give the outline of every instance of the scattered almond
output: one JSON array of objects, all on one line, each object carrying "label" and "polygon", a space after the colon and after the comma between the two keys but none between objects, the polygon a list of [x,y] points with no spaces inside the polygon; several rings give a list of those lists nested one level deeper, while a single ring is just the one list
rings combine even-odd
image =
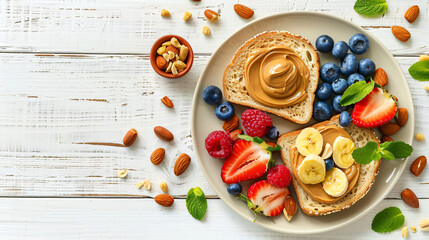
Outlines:
[{"label": "scattered almond", "polygon": [[137,182],[139,183],[136,183],[137,188],[140,189],[143,185],[143,183],[141,182]]},{"label": "scattered almond", "polygon": [[398,112],[397,116],[396,121],[397,122],[399,126],[403,127],[406,123],[408,119],[408,110],[405,108],[398,108]]},{"label": "scattered almond", "polygon": [[167,96],[164,96],[161,100],[163,104],[169,108],[174,108],[174,104],[173,103]]},{"label": "scattered almond", "polygon": [[143,183],[143,185],[146,190],[150,190],[151,188],[151,184],[150,180],[146,179]]},{"label": "scattered almond", "polygon": [[222,126],[222,127],[225,131],[230,132],[234,130],[238,127],[239,123],[239,119],[235,114],[230,120],[226,121],[225,120]]},{"label": "scattered almond", "polygon": [[131,128],[126,134],[123,139],[123,143],[125,146],[129,146],[133,144],[136,139],[138,134],[137,130],[136,130],[133,128]]},{"label": "scattered almond", "polygon": [[184,12],[183,20],[186,21],[190,20],[192,16],[192,13],[191,13],[187,11]]},{"label": "scattered almond", "polygon": [[409,23],[412,23],[418,18],[419,14],[419,9],[418,5],[413,5],[415,6],[412,6],[405,12],[404,17]]},{"label": "scattered almond", "polygon": [[419,133],[415,135],[415,139],[418,141],[424,141],[425,137],[422,133]]},{"label": "scattered almond", "polygon": [[407,225],[406,227],[405,225],[401,230],[401,235],[403,238],[407,238],[409,234],[408,229]]},{"label": "scattered almond", "polygon": [[420,55],[419,57],[419,61],[422,61],[429,60],[429,55]]},{"label": "scattered almond", "polygon": [[241,4],[235,4],[234,7],[235,12],[241,17],[247,19],[251,18],[254,14],[254,11],[248,7]]},{"label": "scattered almond", "polygon": [[190,163],[191,159],[188,154],[182,153],[177,159],[174,166],[174,173],[177,177],[178,176],[184,173],[188,167]]},{"label": "scattered almond", "polygon": [[403,42],[407,42],[411,36],[410,32],[404,28],[400,26],[395,26],[397,25],[393,26],[392,26],[391,30],[394,36],[399,40]]},{"label": "scattered almond", "polygon": [[389,136],[383,135],[381,139],[381,143],[392,141],[395,141]]},{"label": "scattered almond", "polygon": [[155,165],[159,165],[163,160],[165,156],[165,149],[161,148],[156,148],[158,149],[154,150],[150,157],[151,162]]},{"label": "scattered almond", "polygon": [[388,82],[388,78],[386,73],[384,69],[380,68],[379,68],[375,71],[374,78],[374,82],[380,85],[381,86],[385,86]]},{"label": "scattered almond", "polygon": [[410,226],[410,229],[414,234],[417,230],[418,229],[414,226]]},{"label": "scattered almond", "polygon": [[426,220],[422,220],[419,225],[420,229],[420,230],[425,231],[429,231],[429,219],[424,219]]},{"label": "scattered almond", "polygon": [[419,208],[419,201],[417,197],[413,191],[408,188],[405,188],[401,193],[401,197],[404,202],[411,207],[415,208]]},{"label": "scattered almond", "polygon": [[241,129],[237,129],[235,130],[230,133],[230,137],[233,142],[237,141],[239,139],[238,136],[238,135],[242,134],[243,130]]},{"label": "scattered almond", "polygon": [[219,14],[213,11],[214,10],[206,9],[204,12],[204,14],[208,21],[213,22],[213,23],[218,21],[219,19]]},{"label": "scattered almond", "polygon": [[168,130],[165,128],[161,126],[156,126],[154,129],[154,134],[155,132],[156,136],[160,138],[160,139],[168,142],[173,140],[174,139],[174,135]]},{"label": "scattered almond", "polygon": [[161,12],[161,16],[164,17],[170,17],[171,15],[169,11],[165,9],[162,9]]},{"label": "scattered almond", "polygon": [[414,161],[410,166],[410,172],[417,177],[420,175],[426,166],[427,162],[427,158],[424,156],[419,156],[419,157],[414,160]]},{"label": "scattered almond", "polygon": [[202,31],[203,34],[206,35],[210,35],[211,32],[209,27],[207,26],[203,26]]},{"label": "scattered almond", "polygon": [[401,127],[397,124],[396,123],[388,122],[380,127],[380,130],[383,135],[393,135],[398,132]]},{"label": "scattered almond", "polygon": [[161,182],[160,185],[160,187],[163,192],[167,192],[168,190],[168,186],[165,182]]},{"label": "scattered almond", "polygon": [[124,178],[127,177],[128,173],[127,173],[126,169],[122,169],[124,170],[120,170],[118,173],[118,177],[120,178]]},{"label": "scattered almond", "polygon": [[283,212],[285,217],[288,221],[291,221],[292,217],[296,214],[297,209],[297,205],[295,201],[292,196],[287,196],[285,200]]},{"label": "scattered almond", "polygon": [[166,207],[170,207],[174,203],[174,199],[171,195],[165,194],[159,194],[154,198],[155,202],[162,206]]}]

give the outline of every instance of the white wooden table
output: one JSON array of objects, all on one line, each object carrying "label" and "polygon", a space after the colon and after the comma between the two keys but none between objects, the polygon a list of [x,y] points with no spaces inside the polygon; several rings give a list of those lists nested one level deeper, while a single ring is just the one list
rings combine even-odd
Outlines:
[{"label": "white wooden table", "polygon": [[[399,62],[409,82],[416,110],[416,132],[421,132],[429,138],[429,94],[423,89],[424,83],[412,79],[406,70],[417,60],[420,54],[429,54],[429,1],[388,1],[389,9],[382,18],[365,18],[353,11],[354,0],[309,0],[239,1],[256,11],[251,20],[243,20],[234,13],[233,6],[237,1],[204,0],[200,2],[184,0],[145,1],[141,0],[81,1],[75,0],[53,1],[0,0],[0,239],[106,239],[131,239],[139,237],[145,239],[197,238],[254,239],[310,238],[327,239],[359,238],[364,239],[401,239],[399,231],[381,235],[372,231],[370,225],[374,215],[385,207],[398,206],[404,212],[407,226],[418,225],[419,221],[429,217],[429,170],[416,178],[406,169],[394,189],[374,211],[356,222],[336,231],[310,236],[295,236],[270,232],[241,218],[218,199],[201,172],[193,154],[190,133],[190,112],[193,93],[199,75],[213,52],[222,41],[249,21],[275,13],[299,10],[318,11],[339,16],[358,24],[383,41]],[[188,76],[175,80],[162,78],[153,71],[149,62],[149,51],[154,40],[165,34],[178,34],[187,39],[193,47],[195,55],[194,65]],[[199,185],[208,196],[208,209],[205,218],[200,222],[192,218],[186,210],[185,200],[188,189]],[[156,204],[152,198],[161,192],[158,183],[166,181],[175,200],[173,207],[166,209]],[[193,160],[189,169],[179,178],[172,173],[175,157],[182,152],[190,154]],[[420,199],[420,209],[411,209],[400,200],[400,192],[407,187],[413,189]],[[176,137],[174,143],[166,144],[155,137],[152,130],[158,124],[172,130]],[[121,143],[124,134],[132,127],[139,131],[139,139],[129,148],[111,146],[107,143]],[[412,37],[407,43],[398,42],[391,34],[391,25],[402,25],[410,30]],[[152,165],[148,159],[153,149],[169,145],[165,161],[159,166]],[[405,9],[417,3],[421,12],[418,20],[410,25],[403,17]],[[221,17],[217,24],[207,23],[203,11],[208,8],[220,11]],[[429,155],[428,145],[427,141],[413,143],[415,150],[411,160],[420,155]],[[165,108],[159,99],[166,95],[171,97],[176,106],[173,110]],[[152,190],[137,189],[135,183],[147,179],[152,182]],[[410,233],[410,239],[429,239],[429,233]],[[119,169],[128,169],[129,175],[126,179],[116,178]],[[185,10],[192,12],[193,19],[186,23],[181,19]],[[205,25],[210,26],[212,33],[209,37],[202,35],[201,28]],[[172,17],[167,19],[160,16],[162,7],[172,12]]]}]

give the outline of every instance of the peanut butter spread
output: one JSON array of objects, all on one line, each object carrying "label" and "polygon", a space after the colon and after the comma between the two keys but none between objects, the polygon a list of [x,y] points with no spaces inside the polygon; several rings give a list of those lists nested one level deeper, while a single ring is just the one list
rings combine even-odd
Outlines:
[{"label": "peanut butter spread", "polygon": [[306,90],[308,86],[310,73],[307,67],[301,58],[291,48],[284,46],[275,46],[273,47],[257,49],[249,53],[244,66],[245,78],[245,86],[250,96],[256,101],[266,106],[279,108],[293,105],[302,102],[307,98],[307,94]]},{"label": "peanut butter spread", "polygon": [[[304,159],[305,157],[299,153],[295,145],[290,149],[291,164],[292,166],[292,171],[295,178],[306,193],[315,201],[322,203],[332,203],[337,201],[346,195],[355,185],[359,177],[360,169],[360,164],[355,163],[350,167],[342,170],[346,175],[349,182],[348,187],[346,191],[342,196],[338,197],[332,197],[325,192],[322,186],[322,183],[314,184],[304,184],[298,176],[298,167]],[[329,143],[332,147],[335,140],[338,136],[347,137],[353,141],[352,137],[343,129],[338,127],[334,125],[328,125],[320,125],[315,129],[319,130],[323,138],[324,144]]]}]

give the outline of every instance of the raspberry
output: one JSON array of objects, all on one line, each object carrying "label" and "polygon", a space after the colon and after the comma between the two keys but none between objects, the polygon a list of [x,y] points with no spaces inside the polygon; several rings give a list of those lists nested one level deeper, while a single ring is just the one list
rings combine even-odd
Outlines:
[{"label": "raspberry", "polygon": [[215,131],[211,133],[210,133],[205,140],[205,146],[210,156],[214,158],[218,158],[218,159],[227,157],[231,154],[232,150],[232,141],[230,137],[226,132],[222,131]]},{"label": "raspberry", "polygon": [[242,113],[241,117],[242,123],[244,127],[247,134],[248,135],[253,137],[258,136],[258,137],[262,137],[268,133],[272,126],[272,120],[269,115],[259,110],[251,109],[247,109]]},{"label": "raspberry", "polygon": [[281,188],[285,188],[289,186],[291,181],[291,174],[289,170],[286,166],[282,165],[276,165],[276,166],[268,170],[267,178],[268,182],[276,186]]}]

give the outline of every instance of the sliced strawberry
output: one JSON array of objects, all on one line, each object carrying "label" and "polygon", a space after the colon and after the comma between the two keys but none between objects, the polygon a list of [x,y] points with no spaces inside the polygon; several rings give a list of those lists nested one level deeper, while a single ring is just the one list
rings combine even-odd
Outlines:
[{"label": "sliced strawberry", "polygon": [[248,207],[256,213],[261,213],[267,216],[275,216],[281,213],[284,207],[285,198],[290,195],[288,188],[280,188],[275,186],[271,184],[266,180],[261,180],[251,185],[247,192],[247,198],[243,195],[239,198],[248,202]]},{"label": "sliced strawberry", "polygon": [[397,106],[395,102],[392,98],[387,92],[380,88],[375,87],[367,96],[360,101],[355,104],[352,114],[352,119],[354,124],[359,127],[368,128],[372,128],[380,126],[390,121],[395,115],[397,111]]},{"label": "sliced strawberry", "polygon": [[222,167],[221,174],[222,179],[225,183],[230,184],[248,180],[255,179],[262,176],[266,172],[268,168],[272,163],[271,156],[271,152],[265,150],[262,145],[252,141],[247,141],[241,139],[234,144],[232,152],[228,158],[225,161]]}]

